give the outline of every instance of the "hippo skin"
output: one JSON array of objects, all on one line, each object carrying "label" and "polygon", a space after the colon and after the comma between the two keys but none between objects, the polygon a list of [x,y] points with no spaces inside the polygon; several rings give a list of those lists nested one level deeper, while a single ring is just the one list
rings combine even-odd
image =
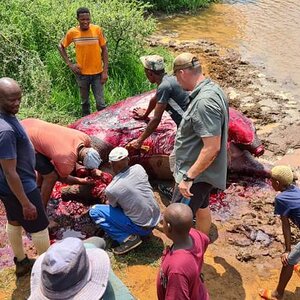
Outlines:
[{"label": "hippo skin", "polygon": [[[108,162],[108,154],[114,147],[119,146],[125,147],[130,141],[137,138],[144,130],[147,125],[147,121],[143,120],[137,120],[133,118],[133,109],[136,107],[147,108],[149,101],[155,94],[155,90],[122,100],[110,106],[105,109],[82,118],[68,126],[81,131],[92,137],[93,145],[99,152],[104,162]],[[158,179],[172,179],[172,175],[170,171],[168,157],[173,149],[177,127],[167,112],[165,112],[160,123],[155,132],[150,135],[144,142],[141,150],[129,149],[130,158],[131,164],[139,163],[143,165],[150,177]],[[229,111],[230,119],[229,123],[228,142],[232,156],[241,160],[250,160],[250,163],[246,161],[242,162],[243,165],[248,163],[252,169],[256,165],[261,169],[254,160],[250,154],[257,156],[263,154],[264,148],[256,135],[252,121],[236,110],[230,107]],[[242,172],[241,163],[236,163],[237,169]],[[242,155],[245,149],[250,155]]]}]

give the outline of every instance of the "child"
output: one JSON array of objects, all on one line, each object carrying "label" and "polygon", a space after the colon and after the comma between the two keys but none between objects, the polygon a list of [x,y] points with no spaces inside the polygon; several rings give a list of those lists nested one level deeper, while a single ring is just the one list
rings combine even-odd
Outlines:
[{"label": "child", "polygon": [[203,233],[192,228],[193,222],[193,213],[189,206],[181,203],[174,203],[167,207],[164,213],[163,224],[163,230],[167,237],[173,241],[173,245],[164,251],[160,268],[157,279],[157,294],[159,300],[175,300],[173,299],[181,300],[185,299],[198,300],[209,300],[209,296],[200,276],[203,262],[203,257],[209,243],[209,238]]},{"label": "child", "polygon": [[271,179],[273,188],[277,191],[281,191],[275,198],[275,214],[280,215],[282,223],[282,228],[285,241],[285,251],[281,257],[282,264],[283,264],[278,284],[276,290],[272,291],[268,289],[262,289],[259,294],[262,298],[266,299],[279,300],[283,299],[284,290],[292,275],[294,267],[300,260],[300,241],[291,251],[291,235],[290,220],[297,226],[300,228],[300,189],[292,184],[293,180],[293,173],[290,167],[286,166],[276,166],[271,171]]}]

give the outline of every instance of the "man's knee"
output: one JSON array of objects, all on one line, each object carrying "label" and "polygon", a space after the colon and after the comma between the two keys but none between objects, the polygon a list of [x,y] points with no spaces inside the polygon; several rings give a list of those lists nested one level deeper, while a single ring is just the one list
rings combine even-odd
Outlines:
[{"label": "man's knee", "polygon": [[103,219],[105,219],[105,215],[106,215],[104,212],[104,205],[101,205],[97,204],[93,206],[92,206],[89,211],[89,214],[92,219],[96,224],[100,224]]}]

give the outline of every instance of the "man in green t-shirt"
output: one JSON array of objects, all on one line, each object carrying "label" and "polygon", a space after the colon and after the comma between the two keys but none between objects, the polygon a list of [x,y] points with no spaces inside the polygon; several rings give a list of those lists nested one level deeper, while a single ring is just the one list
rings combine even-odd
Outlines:
[{"label": "man in green t-shirt", "polygon": [[208,235],[211,224],[211,215],[209,207],[209,200],[210,192],[213,187],[221,189],[225,189],[226,185],[227,165],[227,146],[228,124],[228,105],[225,94],[219,86],[203,75],[200,62],[197,57],[190,53],[182,53],[175,58],[173,65],[173,71],[176,76],[178,83],[186,90],[191,91],[189,106],[184,114],[176,135],[175,146],[175,165],[174,176],[180,192],[185,198],[190,198],[189,204],[196,218],[196,228]]}]

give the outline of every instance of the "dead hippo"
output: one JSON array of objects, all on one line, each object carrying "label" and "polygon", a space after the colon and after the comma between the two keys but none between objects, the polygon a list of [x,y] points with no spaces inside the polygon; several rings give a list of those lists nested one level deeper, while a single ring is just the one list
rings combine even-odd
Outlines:
[{"label": "dead hippo", "polygon": [[[116,146],[125,146],[132,140],[137,138],[145,128],[147,124],[145,121],[133,119],[133,109],[136,107],[147,108],[149,101],[155,93],[155,91],[150,91],[137,96],[131,97],[110,106],[103,110],[82,118],[70,125],[70,127],[84,132],[93,138],[94,145],[100,153],[102,158],[107,161],[109,152]],[[243,166],[247,166],[247,171],[249,174],[249,165],[251,169],[250,173],[255,174],[256,169],[259,176],[265,175],[265,171],[263,166],[253,159],[252,155],[257,156],[263,154],[264,148],[257,136],[252,122],[238,111],[234,109],[230,108],[229,136],[228,139],[231,157],[230,164],[230,170],[243,173]],[[132,164],[138,163],[144,166],[150,176],[159,179],[172,179],[172,175],[170,171],[168,157],[173,148],[177,127],[167,112],[165,112],[159,125],[155,132],[145,140],[141,151],[132,150],[130,156]],[[239,160],[235,164],[234,160]]]}]

